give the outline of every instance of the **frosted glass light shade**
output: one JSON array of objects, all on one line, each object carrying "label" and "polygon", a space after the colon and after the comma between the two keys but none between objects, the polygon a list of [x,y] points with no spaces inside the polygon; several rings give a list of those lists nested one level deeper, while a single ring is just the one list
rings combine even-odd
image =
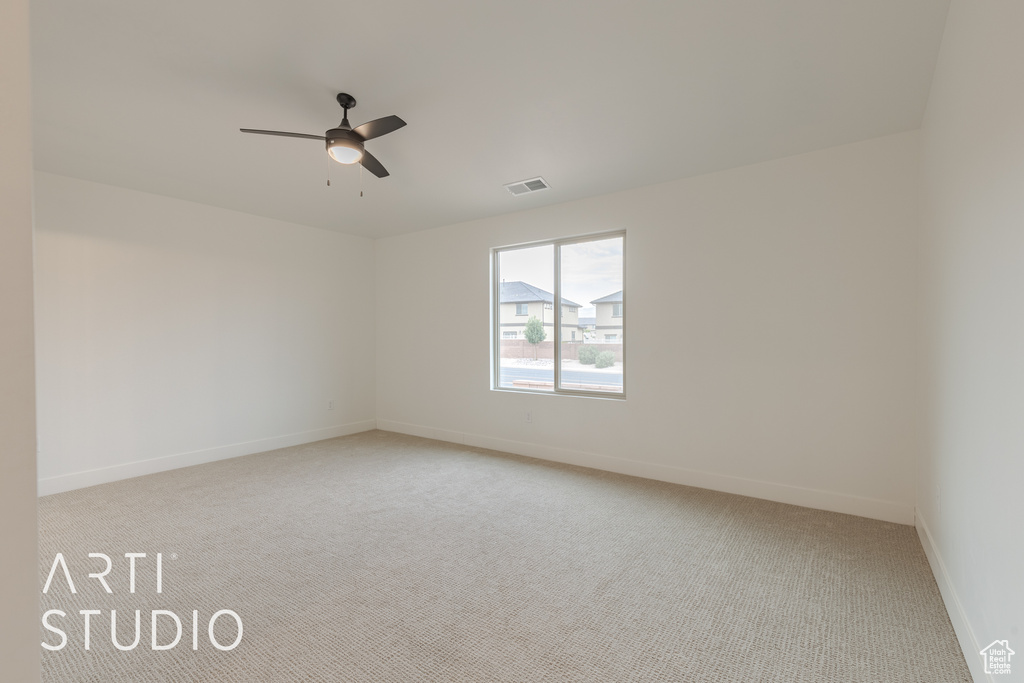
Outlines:
[{"label": "frosted glass light shade", "polygon": [[358,162],[363,156],[363,148],[361,144],[353,140],[341,138],[328,141],[328,152],[333,159],[342,164],[353,164]]}]

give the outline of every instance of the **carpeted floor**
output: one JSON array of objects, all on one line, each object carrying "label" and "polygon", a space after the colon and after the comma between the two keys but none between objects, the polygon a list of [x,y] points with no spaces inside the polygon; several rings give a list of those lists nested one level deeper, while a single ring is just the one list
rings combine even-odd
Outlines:
[{"label": "carpeted floor", "polygon": [[[39,503],[41,581],[45,581],[57,553],[64,554],[77,592],[72,594],[59,567],[42,608],[63,610],[49,621],[68,635],[62,651],[43,651],[43,682],[239,681],[451,682],[682,682],[971,681],[914,528],[376,431],[44,497]],[[242,641],[229,652],[213,647],[206,629],[211,615],[224,608],[237,612],[244,626]],[[152,650],[150,612],[169,609],[183,621],[182,640],[171,650]],[[133,642],[135,609],[142,610],[140,646],[124,653],[111,644],[111,609],[116,611],[120,644]],[[238,631],[227,614],[215,620],[214,637],[226,648]],[[88,553],[104,553],[113,559],[109,594],[89,573],[102,572],[106,563]],[[176,634],[172,617],[158,614],[158,644],[169,644]],[[147,553],[136,561],[136,591],[130,594],[127,553]],[[84,650],[82,610],[100,610],[90,618],[90,650]],[[162,554],[162,593],[156,593],[156,553]],[[193,650],[192,610],[198,610],[197,650]],[[43,641],[57,646],[60,635],[41,629]]]}]

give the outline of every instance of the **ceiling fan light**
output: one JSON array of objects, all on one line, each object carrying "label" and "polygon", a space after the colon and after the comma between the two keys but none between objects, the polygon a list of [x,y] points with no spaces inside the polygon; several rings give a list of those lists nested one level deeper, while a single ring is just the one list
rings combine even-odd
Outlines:
[{"label": "ceiling fan light", "polygon": [[361,143],[351,139],[341,138],[331,139],[329,138],[327,142],[327,150],[331,157],[339,163],[348,165],[359,162],[363,155],[363,147]]}]

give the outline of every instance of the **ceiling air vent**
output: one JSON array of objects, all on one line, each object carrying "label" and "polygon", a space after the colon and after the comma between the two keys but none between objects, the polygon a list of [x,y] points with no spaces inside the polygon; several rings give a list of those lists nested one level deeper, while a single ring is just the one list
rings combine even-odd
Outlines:
[{"label": "ceiling air vent", "polygon": [[538,191],[549,189],[548,183],[540,176],[535,178],[516,182],[504,185],[504,186],[513,196],[517,196]]}]

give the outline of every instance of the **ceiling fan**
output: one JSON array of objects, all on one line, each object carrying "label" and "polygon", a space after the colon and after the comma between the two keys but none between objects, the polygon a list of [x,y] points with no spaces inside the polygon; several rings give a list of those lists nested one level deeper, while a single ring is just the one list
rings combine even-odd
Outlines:
[{"label": "ceiling fan", "polygon": [[324,135],[320,135],[241,128],[240,132],[257,134],[311,139],[325,141],[328,154],[336,161],[343,164],[359,163],[370,172],[379,178],[387,177],[389,173],[381,163],[363,147],[365,141],[390,133],[406,125],[405,121],[393,115],[373,120],[353,128],[348,121],[347,114],[348,110],[356,106],[356,98],[346,93],[339,93],[336,99],[344,110],[343,120],[337,127],[326,131]]}]

